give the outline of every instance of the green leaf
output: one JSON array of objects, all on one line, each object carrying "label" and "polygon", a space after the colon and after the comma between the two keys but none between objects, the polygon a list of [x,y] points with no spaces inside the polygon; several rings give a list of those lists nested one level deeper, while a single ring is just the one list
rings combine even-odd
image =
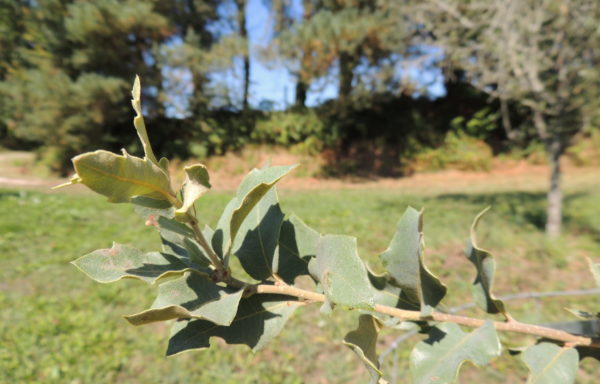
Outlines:
[{"label": "green leaf", "polygon": [[158,166],[159,165],[153,152],[147,133],[142,113],[141,102],[141,89],[139,76],[136,75],[132,92],[132,105],[137,115],[134,118],[134,126],[137,132],[143,147],[146,159]]},{"label": "green leaf", "polygon": [[597,337],[600,333],[600,322],[597,318],[593,318],[590,320],[570,321],[564,322],[557,322],[549,323],[542,325],[545,327],[554,329],[566,332],[572,334],[590,337]]},{"label": "green leaf", "polygon": [[122,156],[106,151],[100,150],[94,152],[86,153],[73,158],[73,163],[78,176],[81,180],[80,182],[96,192],[107,197],[109,201],[114,203],[129,202],[136,196],[142,196],[156,200],[166,201],[172,204],[178,203],[171,188],[169,179],[159,167],[145,159],[131,156],[124,151]]},{"label": "green leaf", "polygon": [[532,346],[526,349],[522,356],[522,358],[530,370],[530,374],[527,383],[530,384],[565,384],[574,383],[578,365],[579,358],[577,350],[571,348],[561,347],[551,343],[545,342]]},{"label": "green leaf", "polygon": [[295,216],[291,216],[289,219],[284,221],[281,227],[278,247],[277,258],[275,259],[273,269],[283,280],[289,284],[293,284],[296,277],[308,274],[308,262],[315,257],[320,234],[308,226],[301,220]]},{"label": "green leaf", "polygon": [[239,237],[242,241],[236,241],[239,245],[233,253],[238,257],[243,268],[251,277],[257,280],[263,280],[273,275],[273,266],[284,216],[279,206],[275,187],[267,192],[263,198],[259,201],[248,215],[239,230]]},{"label": "green leaf", "polygon": [[185,215],[195,202],[198,199],[203,195],[211,188],[208,171],[204,165],[200,164],[189,166],[184,168],[186,176],[182,189],[183,191],[183,204],[180,208],[176,210],[176,215]]},{"label": "green leaf", "polygon": [[163,157],[159,160],[159,161],[158,165],[168,175],[170,162],[169,161],[167,158]]},{"label": "green leaf", "polygon": [[487,321],[483,326],[469,333],[465,333],[459,326],[453,323],[445,323],[432,328],[427,339],[418,343],[410,354],[410,363],[414,384],[437,383],[450,383],[455,382],[460,367],[466,361],[471,361],[478,365],[486,365],[495,357],[499,356],[501,352],[501,346],[494,326],[491,321]]},{"label": "green leaf", "polygon": [[568,311],[577,317],[586,320],[596,319],[600,318],[600,312],[598,313],[591,313],[583,310],[568,308],[564,308]]},{"label": "green leaf", "polygon": [[327,235],[320,238],[318,245],[314,271],[317,275],[323,291],[330,303],[350,307],[371,310],[374,303],[366,268],[357,251],[356,237],[337,235]]},{"label": "green leaf", "polygon": [[182,318],[201,318],[219,325],[230,325],[237,312],[239,302],[245,290],[227,288],[216,284],[207,276],[192,272],[186,272],[182,277],[160,284],[158,296],[149,310],[125,317],[132,325],[141,325],[153,322]]},{"label": "green leaf", "polygon": [[265,295],[261,294],[245,298],[240,301],[237,315],[229,327],[220,326],[205,320],[180,320],[173,325],[166,355],[174,355],[189,350],[210,348],[210,338],[215,336],[221,338],[229,344],[244,344],[256,351],[262,348],[270,341],[279,334],[285,323],[297,307],[302,304],[290,297],[279,295]]},{"label": "green leaf", "polygon": [[149,217],[150,215],[159,216],[163,216],[169,218],[174,217],[174,209],[169,201],[150,198],[143,196],[136,196],[131,199],[131,202],[134,206],[134,210],[141,216],[145,218]]},{"label": "green leaf", "polygon": [[[209,272],[208,267],[210,264],[210,260],[201,247],[194,239],[195,235],[192,229],[186,225],[175,220],[164,217],[159,217],[158,222],[161,238],[163,252],[175,255],[182,259],[185,263],[194,268],[205,272]],[[210,228],[206,227],[204,231],[205,235],[212,235]]]},{"label": "green leaf", "polygon": [[239,229],[242,223],[253,208],[274,185],[278,181],[292,170],[296,166],[273,166],[260,169],[254,169],[245,177],[240,186],[235,197],[231,200],[225,208],[219,220],[215,231],[215,235],[212,240],[214,251],[223,258],[227,259],[231,251]]},{"label": "green leaf", "polygon": [[[419,304],[415,303],[403,294],[402,289],[392,284],[391,276],[387,272],[379,275],[367,268],[369,280],[371,284],[371,288],[376,304],[399,308],[409,310],[419,310]],[[374,313],[373,315],[381,319],[382,319],[381,315],[388,319],[388,316]]]},{"label": "green leaf", "polygon": [[600,288],[600,264],[596,263],[595,263],[590,259],[588,257],[588,260],[589,266],[597,286]]},{"label": "green leaf", "polygon": [[430,272],[424,264],[423,257],[422,213],[409,206],[400,220],[395,234],[388,248],[380,257],[383,263],[397,286],[401,288],[404,295],[410,301],[419,305],[423,316],[428,316],[445,295],[446,288],[435,275]]},{"label": "green leaf", "polygon": [[381,326],[377,319],[369,315],[364,314],[359,317],[359,324],[357,329],[350,332],[346,335],[343,342],[355,352],[363,362],[367,368],[372,378],[373,382],[377,382],[381,377],[383,375],[379,368],[379,364],[376,349],[376,345],[378,336]]},{"label": "green leaf", "polygon": [[507,313],[503,302],[495,297],[491,291],[492,289],[496,264],[492,255],[487,251],[478,247],[476,239],[476,228],[480,219],[491,208],[488,207],[476,216],[471,228],[470,240],[467,247],[466,254],[467,258],[473,263],[477,271],[476,277],[472,284],[472,291],[474,298],[476,304],[488,313],[493,314],[501,313],[507,315]]},{"label": "green leaf", "polygon": [[164,217],[158,217],[158,223],[160,227],[161,233],[166,231],[170,232],[186,237],[193,238],[195,235],[192,229],[187,225],[179,222],[175,220]]},{"label": "green leaf", "polygon": [[83,256],[72,262],[76,266],[91,278],[102,283],[108,283],[117,281],[124,278],[133,278],[142,280],[150,283],[154,283],[159,279],[174,274],[180,274],[188,270],[188,266],[176,256],[157,252],[145,253],[135,248],[114,243],[111,249],[101,249]]}]

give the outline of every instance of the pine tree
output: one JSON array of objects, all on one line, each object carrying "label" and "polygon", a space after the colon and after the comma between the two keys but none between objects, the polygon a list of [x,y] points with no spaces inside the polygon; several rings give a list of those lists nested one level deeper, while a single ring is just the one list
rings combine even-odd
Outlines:
[{"label": "pine tree", "polygon": [[42,0],[34,2],[23,2],[13,10],[22,17],[18,22],[19,36],[11,38],[14,43],[12,50],[3,50],[2,55],[10,55],[10,60],[5,62],[4,78],[0,85],[2,104],[1,119],[6,125],[10,135],[33,146],[41,146],[41,157],[55,170],[64,171],[69,158],[78,153],[100,145],[115,150],[119,142],[128,142],[134,138],[127,134],[132,112],[121,101],[127,97],[129,85],[136,72],[144,77],[148,85],[144,96],[151,111],[159,104],[160,71],[152,55],[152,46],[171,36],[169,21],[154,10],[154,2],[141,2],[129,0],[82,1],[66,0]]}]

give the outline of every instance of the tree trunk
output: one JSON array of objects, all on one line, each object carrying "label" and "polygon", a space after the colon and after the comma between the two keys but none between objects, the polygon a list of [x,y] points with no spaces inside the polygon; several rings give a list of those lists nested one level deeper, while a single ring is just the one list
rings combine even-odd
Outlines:
[{"label": "tree trunk", "polygon": [[533,120],[538,136],[544,144],[548,158],[550,169],[550,183],[547,196],[546,236],[551,237],[555,237],[559,235],[561,231],[562,219],[562,194],[560,186],[561,171],[560,168],[560,159],[564,151],[565,147],[559,132],[555,129],[549,131],[543,112],[537,109],[533,109]]},{"label": "tree trunk", "polygon": [[511,141],[514,141],[516,137],[515,132],[512,128],[510,117],[510,113],[509,108],[507,102],[504,98],[500,98],[501,115],[502,119],[502,124],[508,139]]},{"label": "tree trunk", "polygon": [[307,95],[307,91],[308,85],[301,79],[301,75],[299,77],[296,84],[294,108],[300,110],[304,109],[305,107],[306,99]]},{"label": "tree trunk", "polygon": [[249,106],[248,101],[249,94],[250,76],[250,70],[249,45],[247,29],[246,22],[246,0],[235,0],[238,8],[238,22],[240,37],[246,41],[247,46],[247,50],[243,56],[243,110],[247,111]]},{"label": "tree trunk", "polygon": [[350,53],[345,52],[341,52],[339,58],[339,77],[338,98],[339,102],[342,106],[346,106],[349,102],[350,96],[352,90],[353,72],[353,58]]},{"label": "tree trunk", "polygon": [[204,115],[207,106],[206,99],[204,93],[204,87],[206,80],[205,76],[201,73],[197,71],[192,71],[192,75],[193,91],[190,101],[190,111],[193,118],[197,119]]},{"label": "tree trunk", "polygon": [[560,159],[562,155],[562,144],[559,137],[553,137],[547,147],[550,169],[550,184],[547,196],[547,208],[546,235],[549,237],[555,237],[559,235],[561,231],[562,217],[562,194],[560,186],[561,173],[560,166]]}]

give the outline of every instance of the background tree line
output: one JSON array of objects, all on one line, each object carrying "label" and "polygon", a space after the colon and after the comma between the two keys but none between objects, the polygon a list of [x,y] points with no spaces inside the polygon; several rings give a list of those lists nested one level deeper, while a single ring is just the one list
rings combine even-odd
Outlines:
[{"label": "background tree line", "polygon": [[[73,155],[99,147],[117,150],[126,142],[131,153],[137,150],[131,124],[131,109],[125,104],[135,73],[143,79],[144,112],[160,154],[203,157],[240,148],[248,143],[270,143],[296,147],[313,154],[328,150],[334,172],[353,172],[363,167],[392,175],[409,172],[420,162],[431,162],[432,149],[453,144],[455,158],[491,150],[496,153],[537,143],[543,146],[552,167],[547,230],[553,235],[560,231],[561,204],[559,160],[580,135],[590,135],[598,124],[600,32],[600,7],[595,0],[317,0],[259,0],[268,10],[272,26],[267,43],[257,44],[250,41],[248,29],[253,17],[250,0],[36,0],[0,0],[0,145],[8,148],[36,150],[41,160],[58,172],[68,172],[68,161]],[[295,78],[294,102],[282,110],[272,111],[270,100],[250,105],[252,64],[258,60],[266,65],[285,67]],[[445,96],[431,99],[418,74],[443,73]],[[335,97],[317,105],[307,106],[307,94],[321,91],[323,83],[335,86]],[[475,157],[471,167],[486,165],[484,155]]]}]

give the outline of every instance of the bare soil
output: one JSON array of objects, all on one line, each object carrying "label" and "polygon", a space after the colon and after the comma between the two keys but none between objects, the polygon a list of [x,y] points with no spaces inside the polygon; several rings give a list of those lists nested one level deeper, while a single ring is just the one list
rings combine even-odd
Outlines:
[{"label": "bare soil", "polygon": [[[496,161],[490,172],[476,172],[449,170],[432,173],[420,173],[409,176],[394,178],[384,177],[362,178],[356,177],[334,178],[311,177],[318,165],[318,159],[292,155],[281,151],[255,152],[251,158],[243,155],[233,155],[208,159],[206,163],[211,173],[211,182],[215,190],[235,190],[245,175],[251,168],[260,166],[269,161],[273,164],[299,164],[299,167],[278,184],[280,189],[295,190],[340,189],[369,189],[392,190],[412,194],[429,195],[458,192],[537,191],[546,189],[549,176],[548,166],[530,164],[525,161]],[[34,154],[25,152],[0,152],[0,187],[8,188],[48,190],[52,187],[65,182],[69,179],[46,174],[34,165]],[[600,167],[579,167],[563,164],[565,189],[590,187],[597,184],[600,179]],[[172,167],[178,179],[181,179],[182,162],[174,162]],[[84,188],[71,188],[70,192],[81,193]]]}]

